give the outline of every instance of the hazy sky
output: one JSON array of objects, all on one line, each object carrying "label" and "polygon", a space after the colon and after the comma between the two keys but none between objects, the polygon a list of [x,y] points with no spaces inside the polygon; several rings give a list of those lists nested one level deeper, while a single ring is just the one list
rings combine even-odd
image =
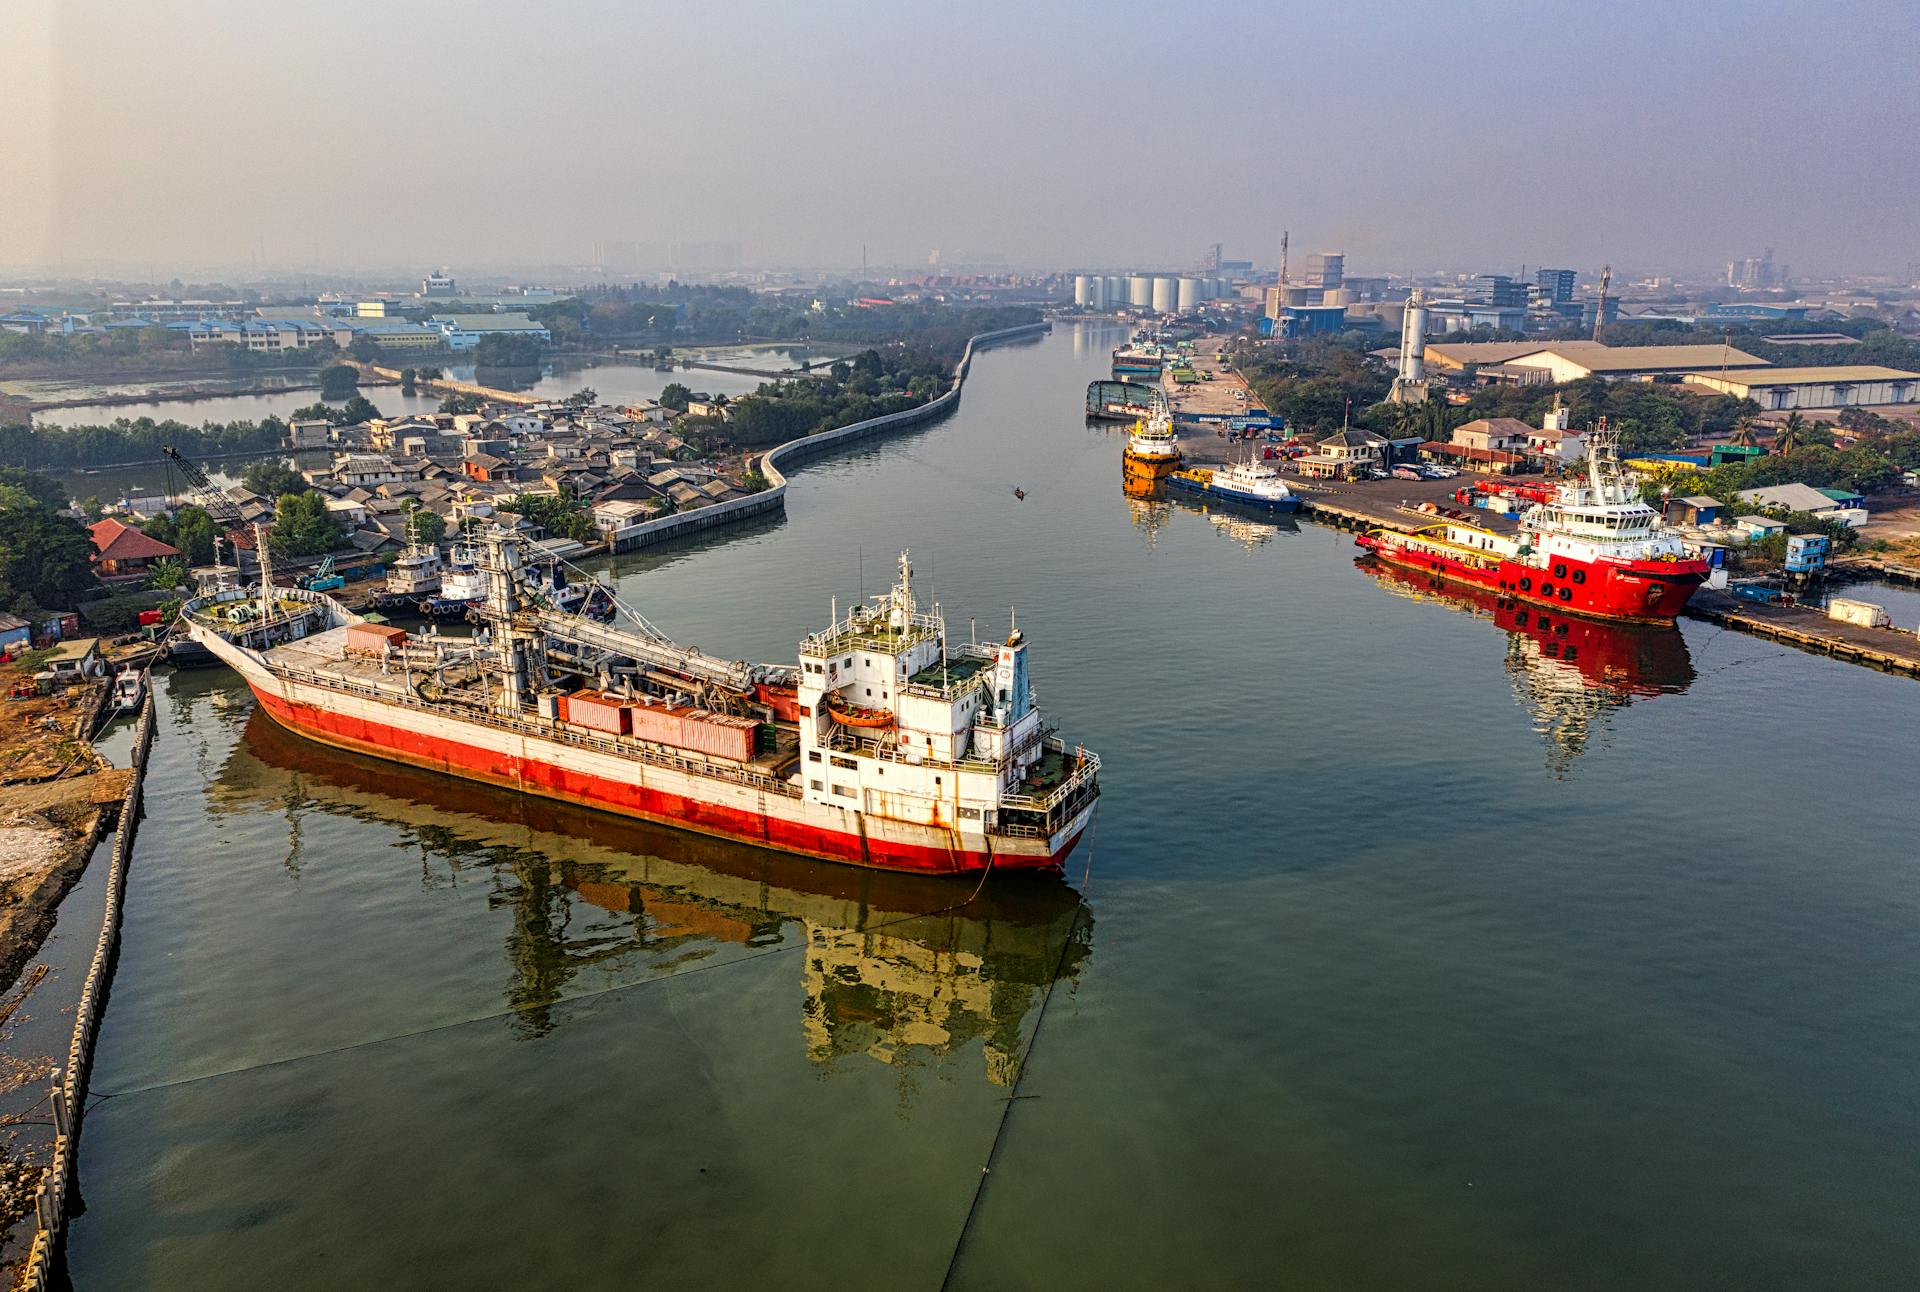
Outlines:
[{"label": "hazy sky", "polygon": [[595,242],[739,241],[752,264],[858,265],[863,242],[874,265],[995,253],[1035,266],[1183,266],[1219,240],[1230,255],[1272,262],[1282,224],[1299,252],[1344,248],[1351,270],[1611,261],[1638,270],[1708,266],[1770,246],[1798,271],[1886,267],[1920,261],[1920,106],[1915,3],[1698,2],[1174,3],[643,3],[624,0],[341,0],[312,6],[241,0],[0,0],[0,267],[148,269],[482,266],[587,263]]}]

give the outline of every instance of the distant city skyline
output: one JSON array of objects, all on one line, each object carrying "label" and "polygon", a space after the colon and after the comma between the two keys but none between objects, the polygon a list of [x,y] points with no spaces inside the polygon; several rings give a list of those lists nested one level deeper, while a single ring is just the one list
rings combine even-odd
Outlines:
[{"label": "distant city skyline", "polygon": [[1007,268],[1191,267],[1218,241],[1228,257],[1273,265],[1283,224],[1298,255],[1342,250],[1353,273],[1561,265],[1709,278],[1769,247],[1798,275],[1907,271],[1920,254],[1911,219],[1920,191],[1907,143],[1920,131],[1920,99],[1910,93],[1910,8],[1899,4],[1495,5],[1292,8],[1117,4],[1100,9],[1096,32],[1084,10],[979,5],[962,24],[944,10],[851,3],[788,11],[739,6],[465,3],[284,9],[208,0],[190,12],[89,0],[25,0],[0,10],[0,45],[12,51],[0,272],[161,274],[556,268],[657,269],[644,249],[705,247],[706,268],[929,268],[1002,260]]}]

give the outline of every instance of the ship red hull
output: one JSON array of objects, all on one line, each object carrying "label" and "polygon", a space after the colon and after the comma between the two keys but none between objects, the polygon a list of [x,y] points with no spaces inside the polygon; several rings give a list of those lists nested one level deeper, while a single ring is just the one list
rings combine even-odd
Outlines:
[{"label": "ship red hull", "polygon": [[435,737],[285,699],[252,687],[262,708],[279,724],[305,737],[341,749],[683,829],[817,858],[878,869],[926,874],[977,873],[986,869],[1058,870],[1079,840],[1077,832],[1054,852],[1016,853],[904,844],[861,832],[828,831],[763,813],[747,812],[689,797],[525,759],[451,739]]},{"label": "ship red hull", "polygon": [[1622,565],[1569,561],[1558,558],[1545,567],[1509,560],[1488,560],[1483,564],[1470,564],[1444,553],[1403,545],[1399,535],[1367,533],[1355,540],[1382,561],[1510,598],[1596,619],[1624,622],[1670,624],[1681,613],[1696,588],[1706,579],[1707,567],[1703,561],[1645,562]]}]

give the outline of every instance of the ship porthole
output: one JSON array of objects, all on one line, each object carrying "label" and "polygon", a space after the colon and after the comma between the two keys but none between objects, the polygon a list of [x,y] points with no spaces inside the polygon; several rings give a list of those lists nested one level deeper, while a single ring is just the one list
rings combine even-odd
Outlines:
[{"label": "ship porthole", "polygon": [[1586,574],[1584,570],[1575,570],[1572,576],[1573,580],[1576,584],[1583,584],[1586,580]]}]

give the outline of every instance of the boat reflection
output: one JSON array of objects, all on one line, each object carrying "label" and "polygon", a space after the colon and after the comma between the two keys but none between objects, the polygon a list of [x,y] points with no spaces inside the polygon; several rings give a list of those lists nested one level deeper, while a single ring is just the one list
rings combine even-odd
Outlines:
[{"label": "boat reflection", "polygon": [[1126,498],[1132,524],[1139,530],[1146,545],[1150,550],[1157,546],[1159,535],[1171,519],[1172,508],[1160,479],[1136,475],[1122,470],[1123,494]]},{"label": "boat reflection", "polygon": [[1198,513],[1206,517],[1219,534],[1250,552],[1278,537],[1299,534],[1298,524],[1290,518],[1239,506],[1230,501],[1199,498],[1166,490],[1162,480],[1144,480],[1123,474],[1123,492],[1133,513],[1133,522],[1147,532],[1149,545],[1153,546],[1159,532],[1170,520],[1175,508]]},{"label": "boat reflection", "polygon": [[571,980],[592,968],[624,963],[669,972],[682,963],[720,954],[724,946],[773,947],[797,939],[805,997],[800,1026],[808,1058],[828,1068],[853,1055],[910,1068],[979,1043],[988,1080],[1010,1085],[1022,1047],[1022,1025],[1056,977],[1075,979],[1091,952],[1091,915],[1074,890],[1054,875],[994,874],[975,898],[972,883],[837,866],[628,820],[345,753],[303,740],[256,712],[210,790],[214,811],[284,810],[289,828],[289,868],[299,873],[302,819],[314,811],[397,825],[420,854],[422,886],[443,888],[478,876],[492,886],[488,904],[511,914],[506,946],[516,1024],[532,1036],[552,1031]]},{"label": "boat reflection", "polygon": [[1366,558],[1355,563],[1389,592],[1412,599],[1433,601],[1492,620],[1509,637],[1506,662],[1519,703],[1528,710],[1547,745],[1547,770],[1557,778],[1565,778],[1595,735],[1604,735],[1610,714],[1639,698],[1685,691],[1696,677],[1685,640],[1676,628],[1609,623],[1556,612]]}]

